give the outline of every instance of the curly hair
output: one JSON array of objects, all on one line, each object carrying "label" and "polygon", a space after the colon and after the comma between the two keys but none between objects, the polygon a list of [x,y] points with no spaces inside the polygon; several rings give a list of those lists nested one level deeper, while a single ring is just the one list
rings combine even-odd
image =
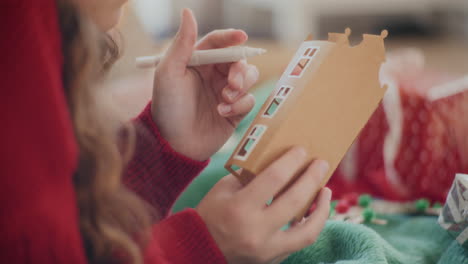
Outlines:
[{"label": "curly hair", "polygon": [[74,177],[74,181],[79,211],[80,227],[88,260],[91,263],[142,263],[141,249],[149,238],[146,234],[151,222],[149,205],[125,187],[122,183],[122,173],[132,154],[134,142],[133,127],[121,123],[111,115],[97,88],[99,82],[119,56],[119,47],[109,34],[100,32],[95,25],[68,0],[57,0],[60,27],[62,36],[63,68],[63,83],[80,153],[78,167]]}]

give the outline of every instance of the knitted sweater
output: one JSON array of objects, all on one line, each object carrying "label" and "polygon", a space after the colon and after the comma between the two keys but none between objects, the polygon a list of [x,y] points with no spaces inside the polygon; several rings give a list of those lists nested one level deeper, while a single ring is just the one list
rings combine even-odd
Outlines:
[{"label": "knitted sweater", "polygon": [[[53,263],[82,264],[87,263],[78,224],[78,212],[72,176],[76,169],[78,152],[70,117],[67,107],[61,77],[62,57],[56,5],[54,0],[3,0],[0,4],[0,49],[2,53],[0,67],[0,87],[1,91],[0,118],[2,125],[0,136],[0,263]],[[145,263],[225,263],[225,259],[209,233],[203,221],[194,210],[187,210],[168,217],[170,209],[176,198],[196,175],[206,166],[207,162],[196,162],[173,151],[169,145],[160,135],[147,107],[135,121],[139,128],[135,155],[124,176],[125,184],[153,205],[165,219],[154,225],[151,243],[144,249]]]}]

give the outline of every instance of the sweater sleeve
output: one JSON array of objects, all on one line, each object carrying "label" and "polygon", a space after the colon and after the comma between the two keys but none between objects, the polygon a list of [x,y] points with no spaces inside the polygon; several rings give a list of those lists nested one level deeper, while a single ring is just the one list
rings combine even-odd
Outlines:
[{"label": "sweater sleeve", "polygon": [[0,50],[2,54],[0,66],[0,87],[1,91],[0,118],[2,124],[0,135],[0,263],[46,263],[50,264],[59,263],[81,264],[86,263],[78,222],[78,213],[72,179],[76,166],[77,150],[63,89],[61,76],[62,60],[56,5],[54,0],[2,0],[0,6]]},{"label": "sweater sleeve", "polygon": [[188,185],[207,165],[208,161],[201,162],[193,160],[174,151],[166,140],[160,134],[158,129],[151,116],[151,104],[148,104],[141,114],[134,121],[137,136],[134,156],[128,165],[124,177],[124,182],[130,189],[134,191],[153,206],[161,217],[166,217],[170,212],[172,206],[177,198]]},{"label": "sweater sleeve", "polygon": [[161,263],[180,264],[190,263],[197,264],[203,264],[207,263],[214,264],[223,264],[227,263],[224,256],[217,246],[214,240],[210,234],[205,224],[195,210],[188,209],[171,216],[154,226],[152,233],[153,237],[152,241],[147,247],[145,251],[145,264]]}]

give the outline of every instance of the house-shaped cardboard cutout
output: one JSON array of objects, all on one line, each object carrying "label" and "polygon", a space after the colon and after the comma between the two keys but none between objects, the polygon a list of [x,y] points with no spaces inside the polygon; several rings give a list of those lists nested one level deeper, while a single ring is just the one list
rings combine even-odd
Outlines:
[{"label": "house-shaped cardboard cutout", "polygon": [[[330,169],[326,178],[322,184],[324,186],[353,142],[376,108],[386,91],[386,87],[381,87],[379,79],[380,66],[385,60],[384,40],[387,35],[386,29],[379,35],[365,34],[361,43],[355,46],[350,46],[349,41],[350,29],[346,29],[345,33],[330,33],[328,41],[314,41],[311,36],[303,42],[281,78],[226,164],[225,168],[238,178],[245,185],[294,145],[307,147],[310,162],[318,158],[329,161]],[[311,192],[310,202],[312,202],[318,190]],[[236,167],[242,168],[239,174]]]}]

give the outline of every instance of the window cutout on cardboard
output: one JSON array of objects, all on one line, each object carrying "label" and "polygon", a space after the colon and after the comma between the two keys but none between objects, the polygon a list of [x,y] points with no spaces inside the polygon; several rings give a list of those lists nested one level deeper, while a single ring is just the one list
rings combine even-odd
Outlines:
[{"label": "window cutout on cardboard", "polygon": [[270,104],[267,108],[262,116],[265,117],[272,118],[286,99],[292,89],[292,87],[286,86],[282,86],[278,91],[275,96],[272,100]]},{"label": "window cutout on cardboard", "polygon": [[293,88],[286,86],[282,86],[279,90],[276,96],[287,96],[290,91]]},{"label": "window cutout on cardboard", "polygon": [[307,48],[304,54],[300,57],[298,62],[295,66],[290,74],[291,77],[295,77],[300,78],[307,67],[312,59],[316,54],[318,50],[318,48]]},{"label": "window cutout on cardboard", "polygon": [[301,59],[297,65],[296,65],[291,74],[291,76],[295,76],[298,77],[302,76],[303,72],[310,61],[310,59]]},{"label": "window cutout on cardboard", "polygon": [[253,150],[263,134],[266,130],[266,126],[262,125],[256,125],[247,137],[245,141],[242,145],[241,149],[240,149],[235,157],[236,158],[244,161]]},{"label": "window cutout on cardboard", "polygon": [[311,57],[313,57],[317,51],[317,49],[315,48],[310,51],[308,56]]},{"label": "window cutout on cardboard", "polygon": [[272,117],[276,112],[278,109],[280,105],[283,101],[283,99],[279,98],[274,98],[264,114],[264,116]]},{"label": "window cutout on cardboard", "polygon": [[252,150],[254,143],[255,140],[250,138],[248,138],[246,142],[244,144],[239,152],[238,156],[244,156]]},{"label": "window cutout on cardboard", "polygon": [[265,127],[263,126],[255,126],[251,133],[250,134],[251,137],[257,137],[261,136],[261,133],[262,135],[265,129]]}]

